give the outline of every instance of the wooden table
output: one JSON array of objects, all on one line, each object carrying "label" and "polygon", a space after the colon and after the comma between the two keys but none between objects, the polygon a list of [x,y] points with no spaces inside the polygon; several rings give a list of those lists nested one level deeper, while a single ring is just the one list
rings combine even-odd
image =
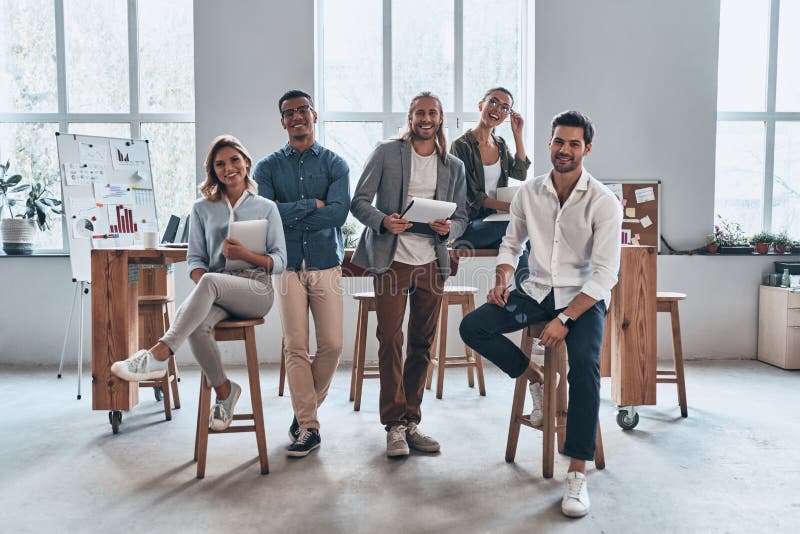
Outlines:
[{"label": "wooden table", "polygon": [[[140,348],[139,339],[138,296],[140,292],[140,265],[169,265],[186,260],[187,249],[160,248],[156,249],[126,248],[94,249],[91,253],[92,285],[92,410],[128,411],[138,404],[138,384],[126,382],[111,375],[110,366],[116,361],[124,359]],[[146,278],[142,285],[147,287],[147,293],[174,296],[174,281],[168,275],[156,276],[154,272]]]}]

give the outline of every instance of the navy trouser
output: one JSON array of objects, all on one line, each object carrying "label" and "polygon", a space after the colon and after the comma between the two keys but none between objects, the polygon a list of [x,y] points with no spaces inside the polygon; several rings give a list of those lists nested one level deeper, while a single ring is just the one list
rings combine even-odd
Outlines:
[{"label": "navy trouser", "polygon": [[[569,369],[567,379],[569,384],[567,430],[564,453],[573,458],[593,461],[596,443],[596,428],[598,420],[600,384],[600,358],[606,310],[605,301],[598,301],[594,306],[581,315],[570,329],[565,340],[567,346]],[[517,345],[502,334],[518,331],[531,324],[554,319],[563,308],[555,310],[552,290],[540,304],[522,291],[516,289],[510,293],[505,307],[487,303],[466,316],[460,324],[460,334],[465,343],[477,352],[494,363],[512,378],[518,378],[529,365],[529,360]]]},{"label": "navy trouser", "polygon": [[[498,249],[505,234],[508,225],[508,221],[485,221],[481,219],[476,219],[469,222],[465,231],[459,239],[453,244],[453,248],[482,249]],[[530,246],[527,242],[521,256],[515,274],[515,279],[516,287],[521,287],[522,282],[529,276],[529,262]]]}]

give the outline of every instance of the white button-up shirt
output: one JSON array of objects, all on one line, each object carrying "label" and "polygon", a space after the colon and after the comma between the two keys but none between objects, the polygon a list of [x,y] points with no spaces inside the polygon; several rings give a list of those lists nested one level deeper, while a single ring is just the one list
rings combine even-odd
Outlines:
[{"label": "white button-up shirt", "polygon": [[620,262],[622,208],[618,199],[609,189],[583,169],[577,184],[565,203],[561,206],[549,173],[525,182],[513,199],[510,209],[510,221],[499,251],[497,263],[516,266],[526,240],[530,240],[531,250],[529,261],[530,275],[520,288],[539,303],[553,290],[556,309],[565,308],[581,292],[597,300],[604,300],[607,306],[610,301],[611,290],[617,281]]}]

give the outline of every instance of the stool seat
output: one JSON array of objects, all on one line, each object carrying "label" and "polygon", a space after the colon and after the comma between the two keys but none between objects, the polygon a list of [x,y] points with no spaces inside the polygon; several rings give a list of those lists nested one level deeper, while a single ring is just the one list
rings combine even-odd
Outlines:
[{"label": "stool seat", "polygon": [[[524,414],[525,399],[528,389],[528,381],[523,374],[516,381],[513,399],[505,460],[509,462],[514,462],[521,425],[543,431],[542,467],[544,479],[553,477],[556,440],[559,452],[563,453],[566,435],[568,399],[567,394],[567,355],[566,344],[562,341],[554,347],[545,347],[544,364],[543,420],[541,427],[534,427],[530,421],[530,414]],[[530,358],[534,338],[538,338],[547,323],[542,321],[531,325],[524,329],[520,349]],[[605,469],[605,462],[600,425],[598,420],[596,431],[596,446],[594,459],[597,469]],[[557,374],[561,375],[561,381],[557,380]]]},{"label": "stool seat", "polygon": [[263,318],[249,319],[240,319],[233,318],[225,320],[219,322],[214,326],[215,330],[220,329],[240,328],[253,327],[259,325],[264,324],[265,320]]},{"label": "stool seat", "polygon": [[160,295],[139,295],[137,299],[140,304],[151,304],[170,303],[174,301],[172,297]]},{"label": "stool seat", "polygon": [[373,292],[359,292],[351,295],[353,299],[358,300],[363,300],[375,298],[375,293]]},{"label": "stool seat", "polygon": [[479,288],[471,286],[445,286],[444,290],[446,294],[463,295],[470,294],[477,294]]},{"label": "stool seat", "polygon": [[657,292],[657,301],[668,302],[678,301],[685,300],[688,296],[686,294],[678,292]]},{"label": "stool seat", "polygon": [[468,286],[446,285],[443,293],[436,333],[432,347],[432,355],[428,370],[426,382],[426,388],[431,390],[433,378],[433,368],[437,369],[437,385],[436,398],[441,399],[443,395],[444,374],[446,368],[466,368],[468,385],[472,389],[475,384],[475,375],[477,375],[479,395],[486,396],[485,383],[482,361],[482,356],[473,351],[470,347],[464,344],[464,355],[447,356],[448,319],[450,306],[461,306],[462,319],[475,309],[474,296],[478,291],[478,287]]}]

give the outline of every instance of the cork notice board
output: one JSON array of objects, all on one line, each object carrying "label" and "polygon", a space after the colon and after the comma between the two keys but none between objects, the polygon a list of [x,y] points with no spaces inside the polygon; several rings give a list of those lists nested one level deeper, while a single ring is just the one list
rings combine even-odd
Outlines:
[{"label": "cork notice board", "polygon": [[646,246],[655,246],[660,252],[660,230],[659,217],[660,195],[660,180],[640,181],[624,181],[604,180],[603,183],[612,190],[620,200],[623,207],[623,219],[621,240],[622,244],[636,244]]}]

